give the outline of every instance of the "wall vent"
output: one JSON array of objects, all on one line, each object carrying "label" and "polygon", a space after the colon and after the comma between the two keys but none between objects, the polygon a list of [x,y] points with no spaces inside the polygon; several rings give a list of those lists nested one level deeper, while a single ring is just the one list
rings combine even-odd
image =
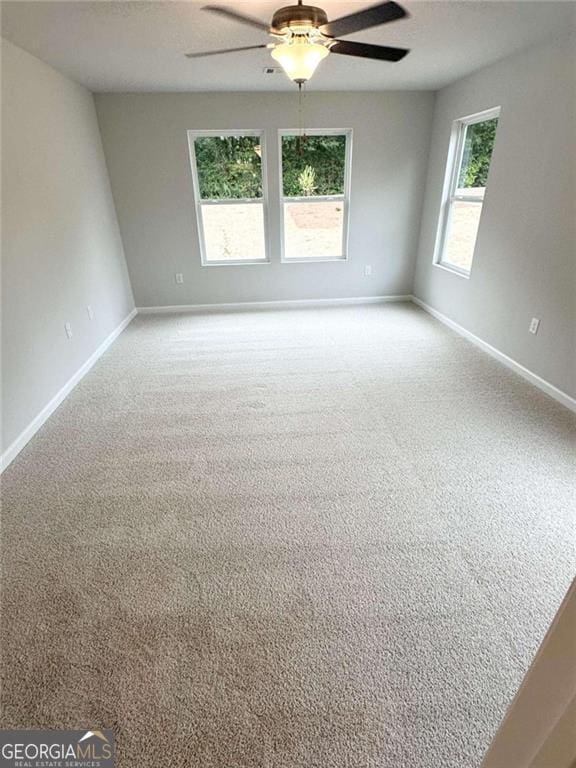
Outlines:
[{"label": "wall vent", "polygon": [[271,75],[279,73],[283,70],[279,67],[268,66],[263,68],[262,72],[267,75]]}]

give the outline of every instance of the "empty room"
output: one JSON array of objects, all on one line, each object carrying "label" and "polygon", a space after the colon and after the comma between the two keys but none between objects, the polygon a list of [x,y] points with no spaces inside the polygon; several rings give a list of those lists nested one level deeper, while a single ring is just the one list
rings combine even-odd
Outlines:
[{"label": "empty room", "polygon": [[263,1],[1,1],[2,212],[0,766],[20,768],[576,768],[576,2],[484,0],[327,0],[320,6]]}]

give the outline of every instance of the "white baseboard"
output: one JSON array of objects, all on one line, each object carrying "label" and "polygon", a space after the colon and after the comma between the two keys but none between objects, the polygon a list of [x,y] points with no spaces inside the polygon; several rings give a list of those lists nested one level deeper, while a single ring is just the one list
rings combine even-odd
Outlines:
[{"label": "white baseboard", "polygon": [[285,308],[355,305],[411,301],[444,324],[572,411],[576,413],[576,399],[559,389],[494,347],[473,334],[414,295],[398,295],[328,299],[295,300],[218,304],[160,306],[135,308],[129,314],[99,346],[96,350],[4,452],[0,457],[0,474],[4,471],[72,390],[88,372],[106,350],[129,324],[136,314],[155,314],[192,313]]},{"label": "white baseboard", "polygon": [[545,380],[499,350],[464,328],[417,297],[412,295],[411,300],[428,313],[488,354],[569,409],[576,412],[576,400],[566,393]]},{"label": "white baseboard", "polygon": [[106,350],[115,340],[137,314],[137,310],[133,309],[128,315],[109,335],[86,361],[49,402],[3,453],[0,457],[0,474],[4,471],[68,395],[93,366]]},{"label": "white baseboard", "polygon": [[321,299],[285,300],[271,301],[210,304],[178,305],[137,307],[138,314],[204,313],[234,311],[245,311],[286,308],[311,307],[374,304],[394,302],[409,302],[413,298],[409,295],[394,295],[390,296],[379,296]]}]

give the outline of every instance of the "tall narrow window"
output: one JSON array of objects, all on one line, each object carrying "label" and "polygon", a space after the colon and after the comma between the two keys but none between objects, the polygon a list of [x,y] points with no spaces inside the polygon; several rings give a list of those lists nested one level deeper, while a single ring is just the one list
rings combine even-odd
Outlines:
[{"label": "tall narrow window", "polygon": [[314,130],[302,135],[286,131],[280,132],[281,180],[282,251],[284,261],[299,261],[345,259],[347,243],[351,141],[351,130]]},{"label": "tall narrow window", "polygon": [[266,234],[266,198],[264,145],[263,134],[255,131],[231,132],[188,132],[202,263],[208,265],[259,263],[267,261]]},{"label": "tall narrow window", "polygon": [[445,182],[445,191],[440,219],[436,260],[440,264],[467,276],[471,270],[497,127],[500,109],[496,108],[489,111],[458,120],[454,123]]}]

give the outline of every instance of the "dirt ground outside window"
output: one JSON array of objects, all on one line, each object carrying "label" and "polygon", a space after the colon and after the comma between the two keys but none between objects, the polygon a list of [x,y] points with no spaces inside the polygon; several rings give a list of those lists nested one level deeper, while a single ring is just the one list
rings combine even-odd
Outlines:
[{"label": "dirt ground outside window", "polygon": [[[202,205],[202,211],[206,261],[252,261],[265,259],[263,204],[239,204]],[[342,237],[344,218],[344,201],[301,202],[285,202],[284,210],[285,257],[294,259],[307,258],[339,258],[343,256]]]}]

